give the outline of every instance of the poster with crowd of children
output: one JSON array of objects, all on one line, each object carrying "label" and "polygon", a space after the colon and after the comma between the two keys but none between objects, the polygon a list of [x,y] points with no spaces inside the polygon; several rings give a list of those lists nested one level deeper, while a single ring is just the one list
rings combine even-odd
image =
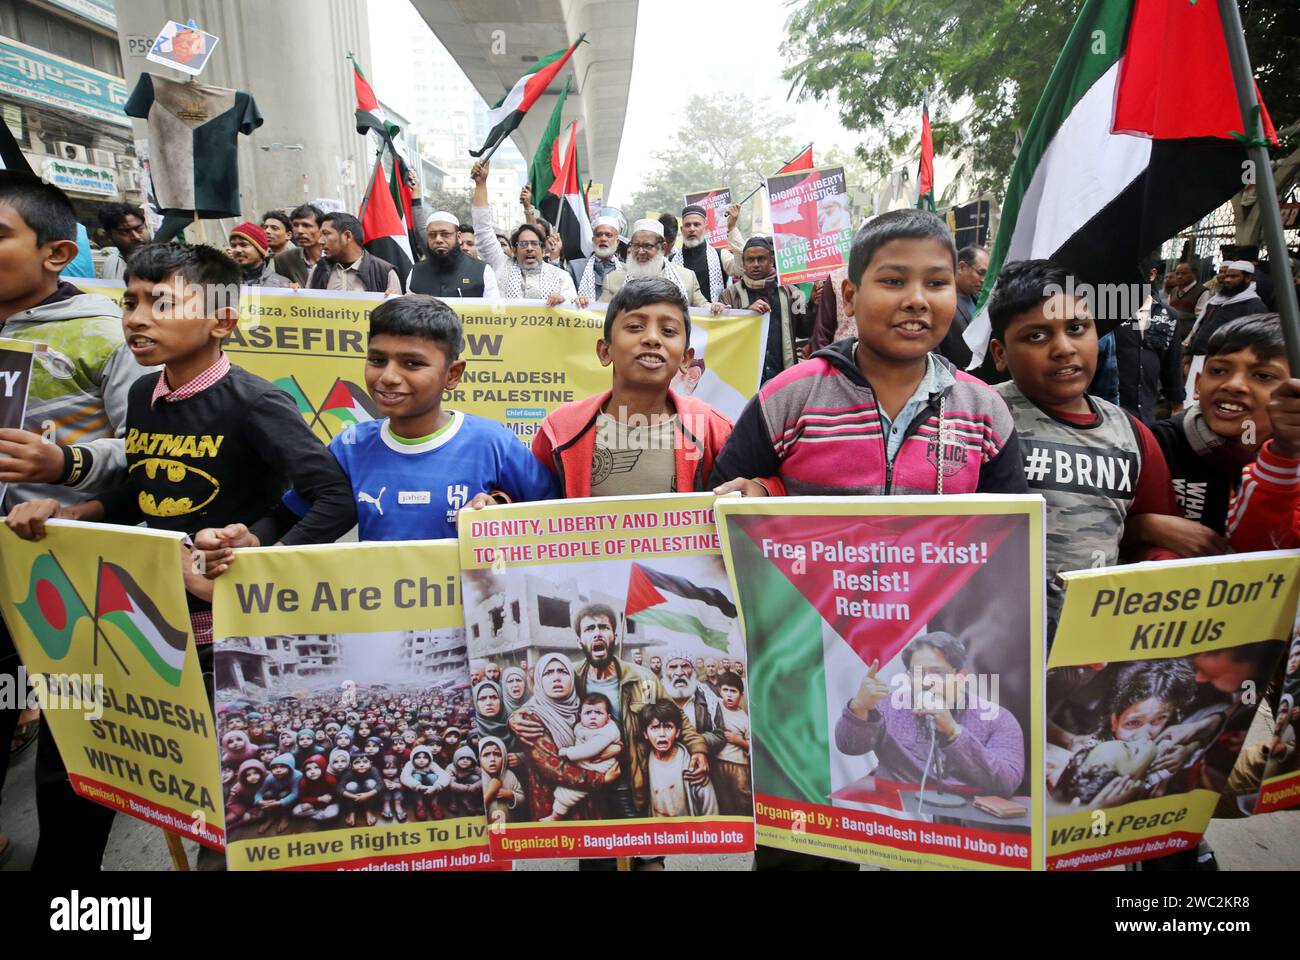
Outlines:
[{"label": "poster with crowd of children", "polygon": [[897,869],[1033,869],[1042,864],[1042,800],[1040,760],[1043,611],[1043,505],[1037,496],[962,497],[719,499],[715,511],[748,648],[757,840],[761,845]]},{"label": "poster with crowd of children", "polygon": [[[754,843],[749,763],[748,674],[743,640],[720,552],[710,494],[668,494],[513,505],[460,513],[459,522],[465,618],[473,674],[484,678],[473,688],[493,854],[519,859],[748,852]],[[488,782],[488,766],[501,775]]]},{"label": "poster with crowd of children", "polygon": [[1045,782],[1048,793],[1048,870],[1089,870],[1194,850],[1219,803],[1236,803],[1228,782],[1259,703],[1291,639],[1300,590],[1300,554],[1280,551],[1065,573],[1065,606],[1048,662]]},{"label": "poster with crowd of children", "polygon": [[1292,635],[1287,655],[1280,694],[1274,713],[1271,737],[1264,748],[1266,752],[1266,762],[1259,791],[1252,813],[1263,813],[1300,806],[1300,752],[1297,748],[1297,729],[1300,725],[1300,710],[1296,707],[1300,698],[1300,616],[1298,616]]},{"label": "poster with crowd of children", "polygon": [[221,791],[215,763],[216,744],[213,721],[191,628],[182,573],[182,535],[139,528],[50,520],[42,540],[28,541],[0,525],[0,607],[77,794],[115,810],[219,850],[223,843]]},{"label": "poster with crowd of children", "polygon": [[214,600],[215,696],[229,868],[233,870],[300,869],[415,871],[509,867],[492,863],[487,850],[482,781],[471,705],[456,545],[452,540],[268,548],[245,551],[219,580]]},{"label": "poster with crowd of children", "polygon": [[[494,301],[467,298],[448,300],[463,324],[467,367],[459,386],[443,399],[450,408],[503,423],[525,443],[531,443],[544,418],[561,404],[609,390],[610,372],[598,359],[595,343],[603,336],[604,307],[583,310],[531,301]],[[241,295],[240,323],[224,347],[234,363],[286,390],[318,437],[327,442],[351,424],[377,418],[377,409],[366,392],[364,376],[369,312],[385,299],[381,294],[244,287]],[[715,316],[704,310],[692,312],[693,362],[674,382],[673,389],[705,401],[734,421],[759,387],[767,320],[756,324],[754,312],[731,310]],[[124,289],[120,282],[81,280],[80,287],[121,301]]]}]

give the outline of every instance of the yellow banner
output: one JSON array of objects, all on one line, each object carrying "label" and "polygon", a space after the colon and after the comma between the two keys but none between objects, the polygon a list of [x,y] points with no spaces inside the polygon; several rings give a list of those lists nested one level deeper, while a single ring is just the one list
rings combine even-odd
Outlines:
[{"label": "yellow banner", "polygon": [[215,679],[230,870],[335,869],[386,871],[501,868],[488,857],[480,771],[473,747],[473,723],[455,541],[426,541],[265,548],[240,552],[230,570],[218,580],[214,599]]},{"label": "yellow banner", "polygon": [[[444,398],[449,407],[503,423],[525,442],[529,443],[546,415],[562,404],[610,389],[611,371],[599,364],[595,344],[602,336],[605,310],[550,307],[537,301],[446,300],[460,317],[465,334],[467,370],[459,386]],[[356,419],[372,419],[376,412],[366,393],[364,375],[369,311],[385,299],[378,294],[243,288],[240,325],[225,346],[233,362],[287,390],[319,437],[327,441]],[[759,385],[767,319],[751,311],[727,311],[717,317],[693,311],[691,344],[697,361],[674,381],[673,389],[708,402],[734,422]],[[81,280],[79,287],[121,301],[123,287],[119,282]]]},{"label": "yellow banner", "polygon": [[1194,850],[1223,792],[1263,692],[1291,635],[1300,593],[1300,550],[1106,568],[1062,574],[1067,588],[1062,616],[1048,664],[1048,733],[1045,764],[1048,793],[1048,869],[1093,869]]},{"label": "yellow banner", "polygon": [[[221,800],[213,719],[192,637],[181,571],[181,536],[137,528],[50,521],[45,538],[37,542],[22,541],[6,527],[0,527],[0,607],[37,694],[75,789],[82,795],[128,815],[219,849],[223,840]],[[76,831],[76,823],[61,828]]]}]

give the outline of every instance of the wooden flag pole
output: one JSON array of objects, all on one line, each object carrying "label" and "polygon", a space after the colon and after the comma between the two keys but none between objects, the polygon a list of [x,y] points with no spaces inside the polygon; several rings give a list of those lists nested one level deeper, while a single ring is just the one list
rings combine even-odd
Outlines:
[{"label": "wooden flag pole", "polygon": [[1254,169],[1256,202],[1260,207],[1263,236],[1268,254],[1277,310],[1281,318],[1287,356],[1292,377],[1300,377],[1300,303],[1297,298],[1268,149],[1260,119],[1260,110],[1242,24],[1236,0],[1219,0],[1219,7],[1250,159]]}]

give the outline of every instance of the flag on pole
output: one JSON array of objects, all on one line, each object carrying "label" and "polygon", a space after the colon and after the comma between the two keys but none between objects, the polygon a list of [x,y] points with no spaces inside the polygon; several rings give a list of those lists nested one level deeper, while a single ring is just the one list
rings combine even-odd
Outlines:
[{"label": "flag on pole", "polygon": [[653,624],[674,632],[696,636],[707,645],[725,653],[729,648],[730,627],[737,616],[735,605],[722,592],[713,588],[701,587],[683,578],[664,573],[639,563],[632,563],[624,612],[626,616],[640,623]]},{"label": "flag on pole", "polygon": [[[360,214],[365,241],[364,246],[370,253],[392,264],[402,279],[403,285],[414,264],[409,224],[395,198],[405,186],[404,182],[394,182],[384,164],[384,152],[392,152],[392,178],[400,179],[401,166],[389,142],[376,159],[373,175]],[[406,212],[409,217],[409,199],[406,202]]]},{"label": "flag on pole", "polygon": [[489,112],[490,131],[482,147],[478,151],[470,150],[470,156],[479,157],[493,150],[518,127],[524,116],[563,68],[579,44],[583,43],[585,36],[583,32],[569,48],[554,52],[542,58],[536,63],[532,72],[524,75],[517,80],[513,87]]},{"label": "flag on pole", "polygon": [[529,181],[534,202],[543,216],[561,231],[566,260],[592,256],[592,232],[585,199],[582,192],[577,153],[576,120],[565,129],[562,118],[571,80],[567,79],[539,143],[529,171]]},{"label": "flag on pole", "polygon": [[[1241,189],[1246,136],[1229,64],[1223,23],[1217,3],[1182,0],[1086,0],[1034,113],[1012,171],[978,312],[964,334],[976,367],[983,361],[991,329],[985,304],[1003,263],[1030,258],[1052,258],[1070,271],[1080,285],[1139,283],[1139,261],[1167,239],[1223,204]],[[1276,142],[1276,134],[1265,110],[1261,119],[1266,137]]]},{"label": "flag on pole", "polygon": [[127,637],[161,678],[172,686],[179,686],[185,661],[188,633],[170,625],[152,600],[127,571],[116,563],[100,560],[96,619],[113,625]]},{"label": "flag on pole", "polygon": [[921,209],[936,211],[934,191],[934,153],[932,133],[927,103],[923,107],[922,122],[920,163],[917,181],[918,189],[916,206]]},{"label": "flag on pole", "polygon": [[47,552],[34,559],[29,572],[29,590],[27,599],[15,606],[45,653],[53,660],[63,659],[69,650],[76,624],[82,619],[92,616],[60,565],[51,553]]},{"label": "flag on pole", "polygon": [[785,164],[775,175],[776,176],[787,173],[813,169],[814,166],[812,149],[814,144],[809,143],[797,156]]},{"label": "flag on pole", "polygon": [[386,140],[400,133],[400,128],[388,120],[378,101],[374,92],[353,55],[349,53],[347,58],[353,63],[354,85],[357,104],[355,109],[357,133],[364,135],[372,130]]}]

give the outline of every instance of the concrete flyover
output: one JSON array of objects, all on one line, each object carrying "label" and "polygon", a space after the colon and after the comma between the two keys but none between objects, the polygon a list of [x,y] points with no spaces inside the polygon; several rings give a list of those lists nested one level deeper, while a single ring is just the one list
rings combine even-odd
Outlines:
[{"label": "concrete flyover", "polygon": [[574,77],[564,115],[565,122],[579,120],[579,159],[584,178],[604,184],[608,192],[617,161],[629,92],[639,0],[413,0],[414,6],[489,105],[493,105],[538,58],[569,45],[583,31],[588,38],[513,135],[514,143],[530,161],[567,75]]}]

